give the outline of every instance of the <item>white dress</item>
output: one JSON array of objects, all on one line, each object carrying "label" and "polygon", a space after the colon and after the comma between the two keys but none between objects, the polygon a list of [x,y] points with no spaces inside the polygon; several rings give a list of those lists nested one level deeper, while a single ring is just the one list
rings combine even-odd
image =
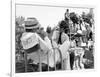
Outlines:
[{"label": "white dress", "polygon": [[64,33],[62,33],[61,38],[62,43],[63,44],[59,45],[57,43],[59,36],[59,31],[54,31],[52,38],[53,43],[52,43],[54,48],[59,48],[61,52],[62,58],[63,62],[64,61],[63,65],[64,63],[64,69],[66,70],[70,70],[70,63],[69,54],[68,50],[70,46],[70,43],[68,35]]}]

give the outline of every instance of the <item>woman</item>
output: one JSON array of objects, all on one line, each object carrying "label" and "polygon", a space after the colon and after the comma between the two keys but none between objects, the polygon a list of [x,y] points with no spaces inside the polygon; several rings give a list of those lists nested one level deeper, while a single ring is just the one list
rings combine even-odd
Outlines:
[{"label": "woman", "polygon": [[69,54],[68,50],[70,46],[69,38],[67,34],[65,34],[63,28],[59,29],[59,28],[55,30],[54,30],[52,38],[52,43],[54,48],[58,48],[61,52],[63,63],[63,69],[66,70],[70,70],[70,63]]}]

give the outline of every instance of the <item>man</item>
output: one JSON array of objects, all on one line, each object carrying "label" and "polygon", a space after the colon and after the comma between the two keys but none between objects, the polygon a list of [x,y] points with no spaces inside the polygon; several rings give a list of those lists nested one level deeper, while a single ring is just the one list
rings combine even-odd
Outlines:
[{"label": "man", "polygon": [[69,20],[70,16],[69,9],[66,9],[65,16],[65,20]]},{"label": "man", "polygon": [[[40,29],[41,27],[39,23],[36,18],[28,18],[25,22],[25,28],[26,32],[24,32],[21,38],[22,45],[25,50],[26,53],[27,51],[27,57],[28,61],[30,59],[33,61],[32,64],[37,64],[35,65],[40,64],[42,64],[40,63],[46,64],[51,67],[54,67],[54,64],[53,59],[51,55],[52,53],[53,55],[52,50],[51,42],[47,36],[46,32],[43,31],[43,29]],[[42,65],[40,65],[40,70],[41,72]],[[49,52],[49,56],[48,54]],[[47,57],[48,55],[48,59]],[[49,59],[49,63],[48,61]]]},{"label": "man", "polygon": [[69,33],[70,30],[69,25],[70,20],[69,9],[67,9],[64,15],[64,20],[61,20],[58,25],[59,25],[59,27],[64,29],[65,33]]},{"label": "man", "polygon": [[[84,49],[83,49],[83,46],[85,46],[87,44],[83,43],[83,41],[82,41],[82,31],[80,30],[77,31],[77,33],[74,35],[75,39],[77,37],[78,39],[76,39],[76,40],[78,40],[77,42],[77,46],[75,42],[75,45],[73,45],[74,47],[72,47],[70,48],[70,52],[74,52],[74,63],[72,67],[72,69],[84,69],[84,66],[82,62],[83,61]],[[75,40],[73,41],[73,44]],[[79,40],[78,39],[79,39]],[[71,46],[72,46],[72,45]]]}]

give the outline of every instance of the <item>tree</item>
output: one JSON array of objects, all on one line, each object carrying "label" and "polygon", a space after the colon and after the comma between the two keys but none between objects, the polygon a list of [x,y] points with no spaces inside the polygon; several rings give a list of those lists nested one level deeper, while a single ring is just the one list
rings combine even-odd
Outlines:
[{"label": "tree", "polygon": [[[21,25],[23,24],[25,19],[23,18],[25,17],[20,16],[22,17],[16,17],[15,26],[15,42],[16,46],[15,44],[16,48],[16,54],[17,55],[17,54],[22,55],[23,51],[23,48],[21,44],[21,39],[20,41],[23,31],[24,33],[24,27]],[[16,56],[16,57],[17,57],[17,56]]]}]

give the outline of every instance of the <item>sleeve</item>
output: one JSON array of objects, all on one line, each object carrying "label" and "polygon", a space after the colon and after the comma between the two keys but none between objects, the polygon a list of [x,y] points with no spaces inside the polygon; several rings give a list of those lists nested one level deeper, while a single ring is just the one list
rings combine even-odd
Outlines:
[{"label": "sleeve", "polygon": [[52,40],[52,44],[54,48],[58,48],[58,44],[57,43],[59,35],[57,34],[60,34],[56,32],[58,31],[54,31],[53,33]]},{"label": "sleeve", "polygon": [[52,36],[52,40],[54,41],[58,41],[57,40],[59,36],[59,32],[58,31],[54,31]]},{"label": "sleeve", "polygon": [[[42,49],[44,53],[47,53],[47,51],[49,51],[49,48],[47,42],[46,42],[48,40],[47,37],[44,38],[45,40],[42,39],[38,34],[36,34],[38,38],[41,50]],[[46,41],[45,41],[46,40]]]}]

